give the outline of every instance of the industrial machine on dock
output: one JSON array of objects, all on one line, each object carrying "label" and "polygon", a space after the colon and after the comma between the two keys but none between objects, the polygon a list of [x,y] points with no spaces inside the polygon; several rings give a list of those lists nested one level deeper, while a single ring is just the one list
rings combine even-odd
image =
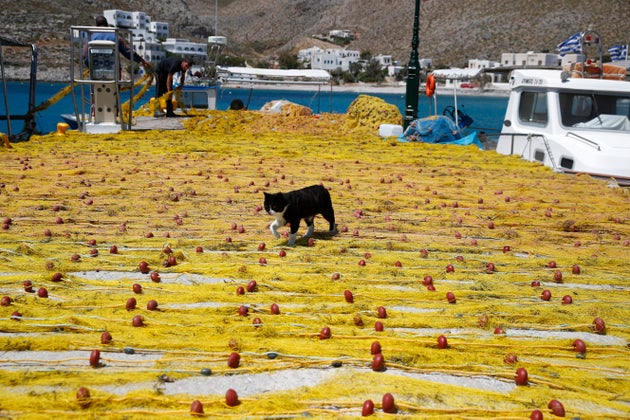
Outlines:
[{"label": "industrial machine on dock", "polygon": [[[132,33],[128,30],[119,28],[107,27],[71,26],[70,73],[76,128],[83,132],[90,133],[114,133],[123,130],[130,130],[132,125],[132,112],[123,113],[121,106],[121,91],[130,90],[129,110],[133,109],[134,63],[130,60],[130,67],[123,69],[120,57],[120,42],[132,45]],[[96,33],[111,34],[114,41],[101,39],[91,40]],[[67,114],[64,119],[68,119]]]}]

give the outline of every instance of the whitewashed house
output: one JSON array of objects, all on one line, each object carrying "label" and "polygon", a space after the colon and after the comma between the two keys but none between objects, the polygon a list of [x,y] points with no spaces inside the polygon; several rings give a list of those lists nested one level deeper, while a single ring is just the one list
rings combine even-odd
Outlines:
[{"label": "whitewashed house", "polygon": [[494,61],[481,59],[472,59],[468,61],[468,68],[473,69],[482,69],[488,73],[491,78],[491,83],[500,82],[502,77],[498,74],[491,73],[491,69],[496,68],[502,67],[502,63]]},{"label": "whitewashed house", "polygon": [[331,38],[352,39],[353,35],[351,31],[349,30],[342,30],[337,29],[329,31],[329,37]]},{"label": "whitewashed house", "polygon": [[358,62],[360,58],[360,52],[356,50],[334,49],[328,49],[317,52],[314,52],[311,57],[310,64],[310,69],[321,69],[329,71],[333,71],[339,69],[342,71],[349,71],[351,62],[352,63]]},{"label": "whitewashed house", "polygon": [[163,40],[169,37],[169,24],[165,22],[156,22],[152,21],[150,24],[149,34],[155,34],[155,39],[150,40],[156,42],[159,40]]},{"label": "whitewashed house", "polygon": [[544,53],[536,53],[532,51],[525,53],[502,53],[500,62],[502,66],[545,67],[554,67],[559,65],[559,58],[558,54]]},{"label": "whitewashed house", "polygon": [[324,50],[319,47],[315,46],[312,46],[312,47],[304,49],[299,50],[297,55],[297,59],[299,63],[310,66],[311,61],[314,54],[323,52]]},{"label": "whitewashed house", "polygon": [[103,15],[107,20],[110,26],[113,26],[119,28],[123,28],[128,29],[133,28],[133,22],[132,13],[122,10],[115,9],[111,10],[104,10]]},{"label": "whitewashed house", "polygon": [[393,64],[393,60],[391,55],[386,55],[380,54],[376,56],[375,55],[374,59],[379,62],[382,68],[387,68],[387,67],[392,65]]},{"label": "whitewashed house", "polygon": [[[195,43],[185,39],[169,38],[169,24],[165,22],[153,21],[148,14],[139,11],[131,12],[115,9],[110,10],[105,10],[103,14],[106,18],[111,26],[128,29],[133,33],[133,50],[148,61],[153,63],[157,63],[166,57],[167,53],[189,58],[198,63],[207,61],[207,44],[203,43]],[[144,74],[144,68],[139,68],[140,74]]]},{"label": "whitewashed house", "polygon": [[165,51],[174,55],[189,58],[196,62],[205,61],[207,58],[207,44],[203,43],[198,43],[192,42],[186,39],[172,38],[168,38],[161,44]]}]

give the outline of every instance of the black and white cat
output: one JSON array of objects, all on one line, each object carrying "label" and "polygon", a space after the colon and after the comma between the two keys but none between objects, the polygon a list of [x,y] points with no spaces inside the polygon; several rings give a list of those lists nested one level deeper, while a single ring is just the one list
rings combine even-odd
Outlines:
[{"label": "black and white cat", "polygon": [[276,220],[270,225],[270,230],[276,238],[280,238],[277,228],[290,224],[290,234],[288,242],[289,245],[294,245],[299,224],[302,219],[306,222],[308,229],[303,238],[309,238],[314,233],[314,219],[316,215],[321,214],[329,223],[329,233],[336,233],[336,228],[334,212],[330,195],[327,189],[321,185],[314,185],[305,188],[284,193],[281,192],[272,194],[264,192],[264,208],[267,213],[274,216]]}]

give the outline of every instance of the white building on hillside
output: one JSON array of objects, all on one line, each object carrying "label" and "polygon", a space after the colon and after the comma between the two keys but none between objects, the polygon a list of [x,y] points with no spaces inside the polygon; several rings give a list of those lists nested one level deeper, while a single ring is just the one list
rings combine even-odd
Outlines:
[{"label": "white building on hillside", "polygon": [[[131,12],[115,9],[110,10],[105,10],[103,14],[111,26],[128,29],[133,33],[133,50],[145,59],[150,62],[156,63],[165,58],[166,54],[164,49],[160,43],[160,40],[167,39],[169,32],[169,25],[165,22],[153,22],[147,13],[137,11]],[[140,68],[140,73],[144,74],[144,69]]]},{"label": "white building on hillside", "polygon": [[431,58],[421,58],[423,59],[419,59],[419,61],[420,69],[424,69],[425,70],[430,69],[433,67]]},{"label": "white building on hillside", "polygon": [[165,39],[169,36],[169,25],[165,22],[155,22],[151,20],[150,16],[141,11],[129,12],[116,9],[111,10],[105,10],[103,14],[106,18],[111,26],[128,29],[133,33],[135,39],[144,39],[145,41],[156,42]]},{"label": "white building on hillside", "polygon": [[169,37],[169,24],[165,22],[150,22],[149,29],[149,34],[155,34],[155,39],[151,40],[153,41],[163,40]]},{"label": "white building on hillside", "polygon": [[102,15],[106,18],[110,26],[129,29],[133,27],[132,13],[130,12],[115,9],[113,10],[105,10]]},{"label": "white building on hillside", "polygon": [[186,39],[168,38],[162,44],[164,50],[171,54],[192,59],[194,62],[198,63],[207,59],[207,44],[198,43],[192,42]]},{"label": "white building on hillside", "polygon": [[494,68],[501,67],[501,63],[494,61],[479,59],[472,59],[468,61],[468,68],[477,69],[489,69]]},{"label": "white building on hillside", "polygon": [[[131,12],[115,9],[110,10],[105,10],[103,14],[106,18],[111,26],[128,29],[133,33],[133,50],[148,61],[156,64],[166,57],[167,53],[192,59],[195,63],[201,63],[206,61],[208,57],[207,52],[207,44],[197,43],[192,42],[186,39],[169,38],[169,24],[165,22],[152,21],[149,15],[139,11]],[[144,74],[144,69],[140,68],[140,73]]]},{"label": "white building on hillside", "polygon": [[132,22],[132,28],[140,32],[145,32],[149,30],[150,26],[151,18],[143,12],[131,12]]},{"label": "white building on hillside", "polygon": [[393,60],[391,55],[384,55],[380,54],[374,57],[374,59],[380,63],[381,67],[385,68],[390,66],[393,64]]},{"label": "white building on hillside", "polygon": [[323,50],[319,49],[319,51],[315,51],[311,54],[310,63],[310,69],[321,69],[331,71],[339,69],[342,71],[348,71],[351,63],[355,63],[359,61],[360,57],[360,52],[356,50],[334,49],[329,49]]},{"label": "white building on hillside", "polygon": [[577,63],[581,63],[583,61],[583,57],[582,54],[572,53],[568,54],[565,54],[565,55],[561,57],[561,62],[559,63],[563,66]]},{"label": "white building on hillside", "polygon": [[329,31],[329,37],[334,38],[350,39],[353,38],[353,33],[349,30],[342,30],[337,29]]},{"label": "white building on hillside", "polygon": [[525,53],[501,53],[501,65],[504,66],[551,67],[559,66],[560,61],[558,54],[544,53],[536,53],[532,51]]},{"label": "white building on hillside", "polygon": [[482,69],[491,76],[492,80],[490,81],[493,83],[501,81],[501,76],[498,74],[491,73],[491,69],[496,68],[502,67],[502,63],[494,61],[479,59],[472,59],[468,61],[468,68],[473,69]]},{"label": "white building on hillside", "polygon": [[297,56],[298,62],[302,63],[306,63],[310,65],[310,63],[314,54],[323,52],[324,51],[321,47],[313,46],[306,49],[303,49],[299,50]]},{"label": "white building on hillside", "polygon": [[[140,39],[140,40],[134,42],[134,50],[146,60],[149,62],[157,64],[166,57],[166,53],[161,43],[157,42],[151,42]],[[140,70],[141,74],[144,74],[144,70],[142,67]]]},{"label": "white building on hillside", "polygon": [[[406,69],[406,65],[395,64],[387,65],[387,73],[389,77],[394,77]],[[428,58],[419,59],[420,70],[430,71],[432,67],[432,59]]]}]

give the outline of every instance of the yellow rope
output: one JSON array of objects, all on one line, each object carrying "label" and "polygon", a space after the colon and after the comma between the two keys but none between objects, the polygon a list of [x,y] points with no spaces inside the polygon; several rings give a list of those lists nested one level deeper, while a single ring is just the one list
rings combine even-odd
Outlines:
[{"label": "yellow rope", "polygon": [[[140,90],[133,98],[133,103],[137,103],[146,93],[148,89],[152,86],[153,80],[153,74],[146,73],[143,77],[134,83],[134,87],[136,87],[144,83],[144,84]],[[130,118],[129,111],[130,113],[130,100],[123,103],[121,107],[123,119],[128,122]]]},{"label": "yellow rope", "polygon": [[[44,111],[62,99],[70,93],[72,89],[72,83],[63,88],[53,96],[44,101],[33,109],[33,113]],[[134,88],[144,84],[141,90],[133,97],[134,103],[137,103],[146,93],[146,92],[151,86],[153,82],[153,74],[149,73],[145,73],[139,80],[134,81]],[[122,111],[125,116],[125,120],[128,120],[129,112],[129,105],[130,101],[129,100],[124,103],[121,106]],[[87,76],[89,70],[85,70],[84,76]],[[127,87],[122,89],[122,91],[131,89]]]},{"label": "yellow rope", "polygon": [[[63,88],[58,92],[54,95],[41,103],[32,110],[32,113],[43,111],[47,109],[62,99],[72,91],[72,84],[69,84]],[[84,77],[88,76],[89,70],[85,70],[83,76]]]},{"label": "yellow rope", "polygon": [[54,95],[41,103],[33,109],[32,113],[43,111],[47,109],[56,103],[70,93],[72,89],[72,85],[67,85]]}]

